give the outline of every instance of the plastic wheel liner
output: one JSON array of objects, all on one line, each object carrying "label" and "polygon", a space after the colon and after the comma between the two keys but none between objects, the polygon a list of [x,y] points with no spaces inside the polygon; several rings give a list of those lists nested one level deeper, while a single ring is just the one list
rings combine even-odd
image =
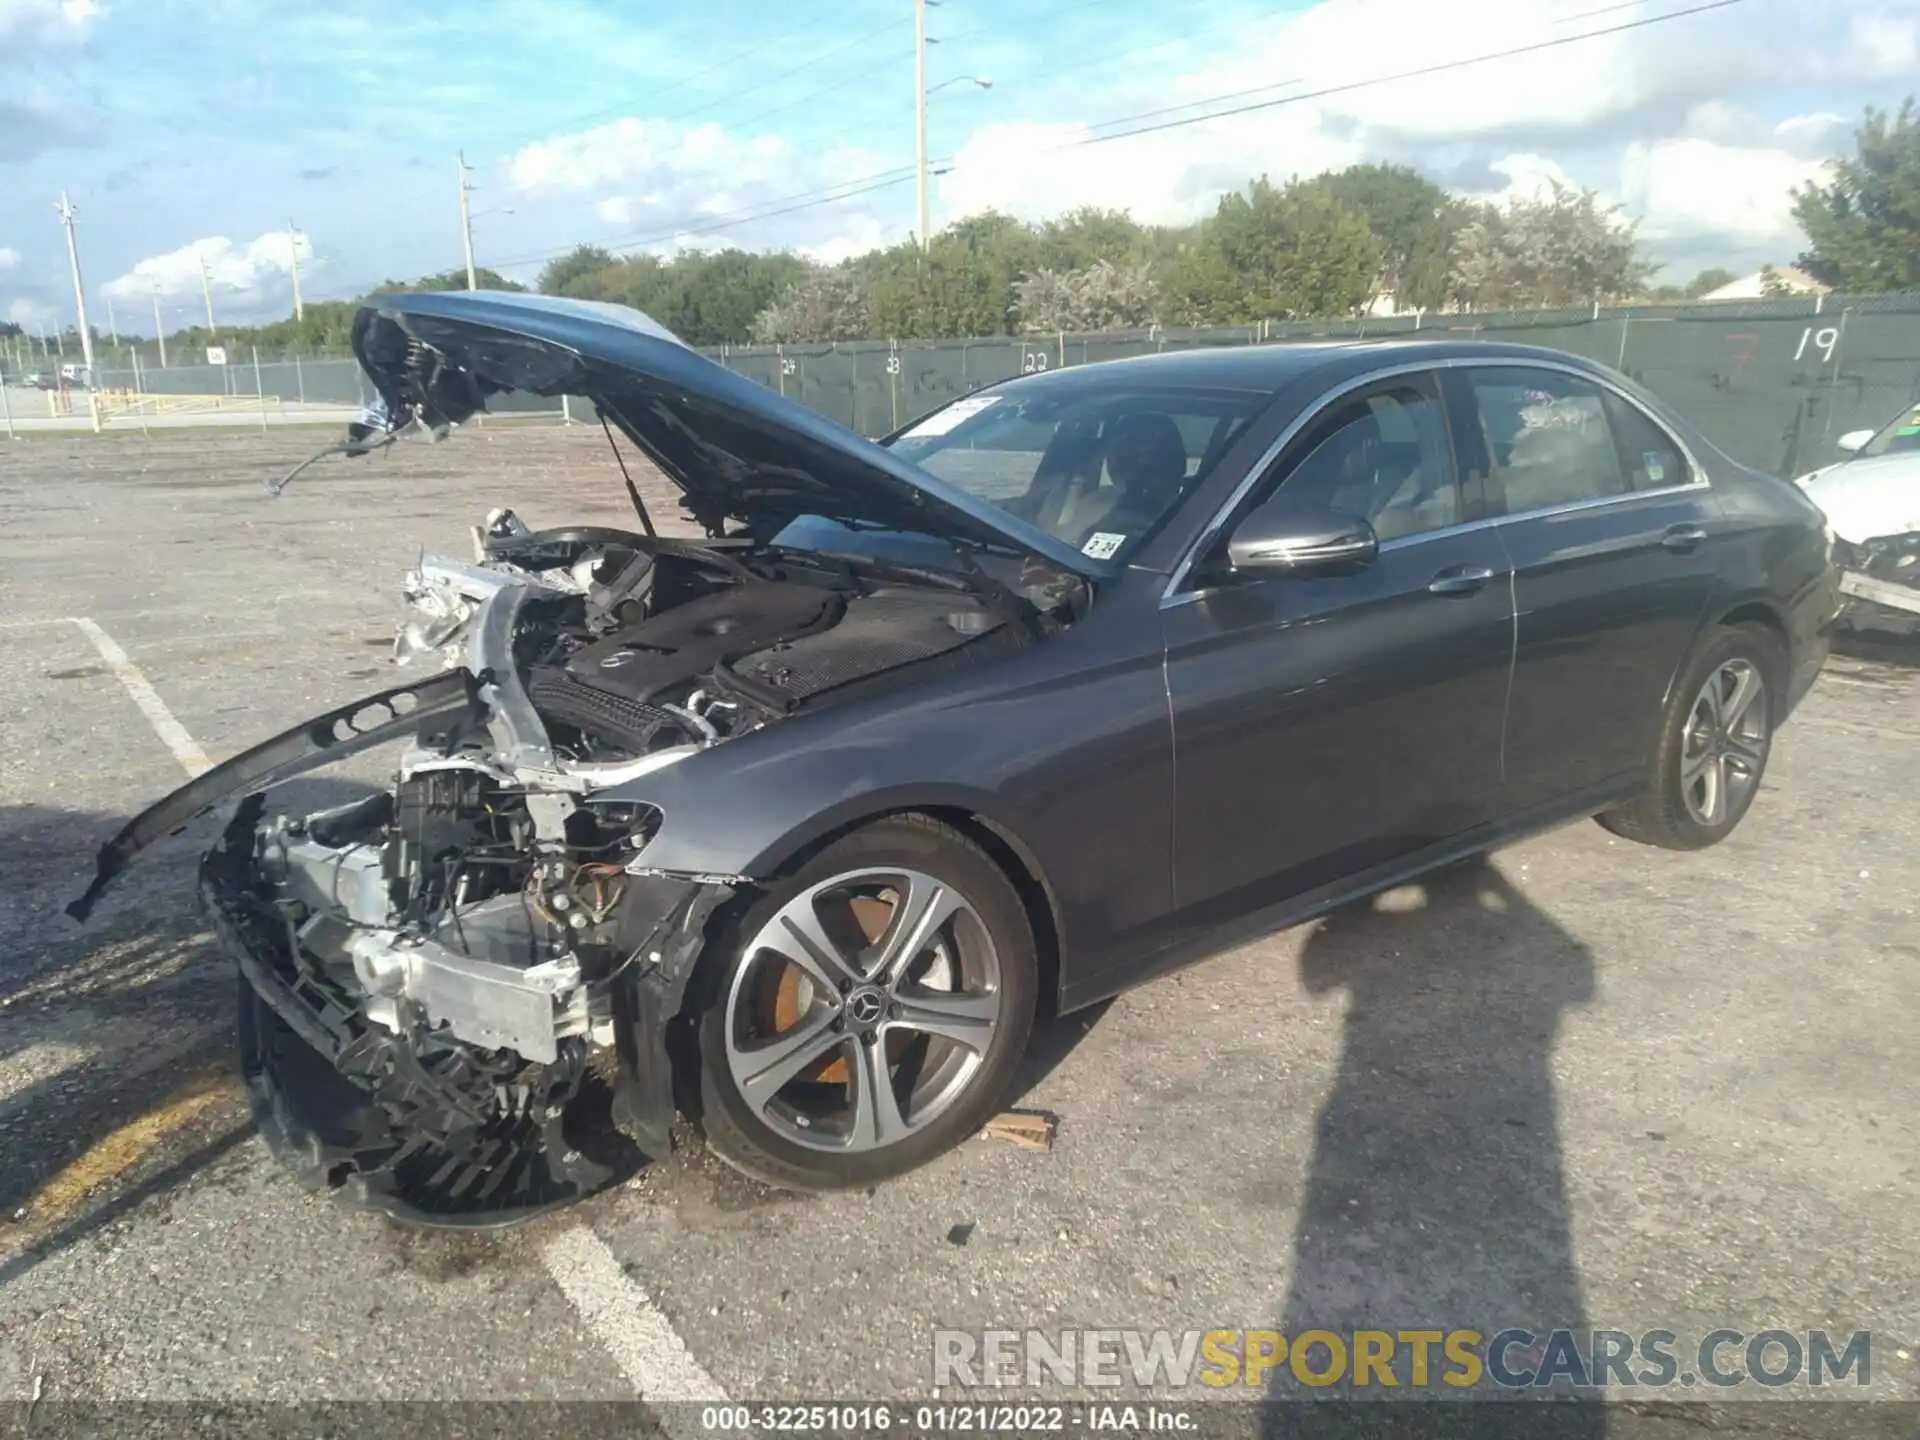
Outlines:
[{"label": "plastic wheel liner", "polygon": [[[650,1156],[667,1154],[673,1100],[665,1033],[698,957],[707,918],[733,892],[722,883],[636,875],[612,924],[607,955],[645,956],[645,964],[611,964],[597,980],[614,1019],[613,1046],[592,1057],[585,1036],[561,1035],[550,1058],[531,1059],[507,1046],[488,1047],[416,1020],[395,1030],[368,1015],[368,998],[318,962],[295,929],[298,912],[262,867],[266,790],[378,744],[414,737],[451,746],[488,720],[487,686],[463,670],[382,692],[299,725],[193,780],[129,822],[100,852],[94,881],[68,912],[84,920],[110,883],[142,849],[223,804],[240,801],[220,838],[200,863],[199,896],[209,927],[240,970],[238,1028],[243,1077],[254,1119],[269,1148],[309,1186],[409,1223],[474,1229],[517,1223],[619,1182]],[[360,807],[390,803],[390,795],[375,794]]]}]

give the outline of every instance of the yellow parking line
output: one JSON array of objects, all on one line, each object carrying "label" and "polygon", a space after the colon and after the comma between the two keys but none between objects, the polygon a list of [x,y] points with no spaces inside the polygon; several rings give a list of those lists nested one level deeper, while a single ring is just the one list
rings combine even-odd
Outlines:
[{"label": "yellow parking line", "polygon": [[175,1133],[182,1130],[219,1103],[238,1097],[238,1087],[232,1076],[206,1077],[151,1111],[106,1134],[41,1186],[25,1205],[23,1221],[6,1236],[22,1249],[68,1217],[91,1193],[127,1172]]}]

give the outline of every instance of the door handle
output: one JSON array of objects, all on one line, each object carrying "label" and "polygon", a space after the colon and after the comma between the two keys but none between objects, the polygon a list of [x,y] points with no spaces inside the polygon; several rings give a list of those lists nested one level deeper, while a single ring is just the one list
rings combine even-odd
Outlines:
[{"label": "door handle", "polygon": [[1661,542],[1664,547],[1676,553],[1690,553],[1700,547],[1708,537],[1708,531],[1697,525],[1684,524],[1671,527],[1664,534]]},{"label": "door handle", "polygon": [[1437,595],[1457,596],[1476,593],[1494,578],[1494,571],[1487,567],[1462,565],[1443,570],[1429,583],[1428,590]]}]

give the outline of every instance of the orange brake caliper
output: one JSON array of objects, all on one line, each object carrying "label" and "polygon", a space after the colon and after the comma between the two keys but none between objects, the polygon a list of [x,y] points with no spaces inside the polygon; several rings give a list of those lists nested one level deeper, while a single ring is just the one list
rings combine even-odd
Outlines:
[{"label": "orange brake caliper", "polygon": [[[785,967],[775,996],[773,1032],[781,1035],[800,1020],[799,984],[802,971],[790,964]],[[858,895],[848,902],[852,915],[870,944],[876,943],[885,932],[892,917],[892,907],[887,901]],[[804,1074],[804,1078],[814,1082],[846,1084],[850,1079],[845,1060],[837,1055],[824,1059]]]}]

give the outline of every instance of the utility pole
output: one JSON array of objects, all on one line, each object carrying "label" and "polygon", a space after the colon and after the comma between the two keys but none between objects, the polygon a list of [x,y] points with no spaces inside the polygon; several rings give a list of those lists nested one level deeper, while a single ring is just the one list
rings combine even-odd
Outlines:
[{"label": "utility pole", "polygon": [[916,156],[917,234],[920,247],[924,252],[930,244],[928,181],[926,56],[926,0],[914,0],[916,36],[915,77],[916,93]]},{"label": "utility pole", "polygon": [[211,284],[210,271],[205,255],[198,255],[203,285],[203,293],[208,329],[210,338],[218,336],[211,293]]},{"label": "utility pole", "polygon": [[470,185],[467,177],[468,172],[462,152],[456,159],[456,169],[458,188],[459,212],[462,230],[468,291],[473,291],[478,289],[474,256],[469,199]]},{"label": "utility pole", "polygon": [[290,219],[288,223],[293,306],[293,318],[297,322],[303,319],[304,313],[300,285],[298,262],[299,233]]},{"label": "utility pole", "polygon": [[153,309],[160,364],[161,368],[167,368],[166,347],[164,328],[162,320],[158,285],[156,283],[153,290]]},{"label": "utility pole", "polygon": [[57,207],[65,232],[75,293],[78,325],[85,367],[85,382],[89,409],[94,430],[101,429],[94,389],[96,378],[95,361],[90,327],[85,306],[83,282],[77,247],[76,226],[77,213],[63,190]]}]

